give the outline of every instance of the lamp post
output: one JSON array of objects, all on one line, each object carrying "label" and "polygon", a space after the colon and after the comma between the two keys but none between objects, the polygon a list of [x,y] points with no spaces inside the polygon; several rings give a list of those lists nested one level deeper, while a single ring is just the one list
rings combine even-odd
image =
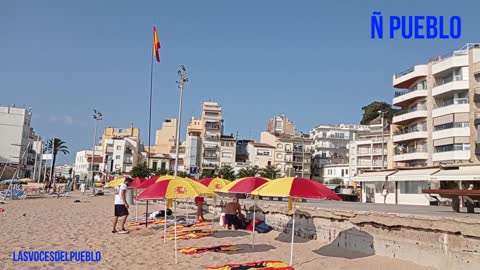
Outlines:
[{"label": "lamp post", "polygon": [[381,123],[382,145],[382,164],[381,166],[383,171],[384,167],[384,165],[385,159],[384,161],[385,156],[384,149],[384,131],[385,127],[384,122],[384,114],[387,112],[380,110],[378,112],[381,118]]},{"label": "lamp post", "polygon": [[93,111],[93,118],[95,121],[94,138],[93,142],[92,157],[90,164],[91,169],[92,173],[92,186],[93,194],[95,197],[95,183],[93,166],[95,153],[96,137],[98,125],[98,121],[103,119],[103,115],[95,109]]},{"label": "lamp post", "polygon": [[304,172],[305,170],[304,166],[305,158],[305,147],[304,134],[305,133],[301,132],[302,142],[302,170],[301,177],[304,178]]},{"label": "lamp post", "polygon": [[176,178],[178,170],[179,149],[180,135],[181,122],[182,106],[183,94],[185,83],[188,82],[188,78],[186,73],[186,69],[184,65],[180,65],[180,69],[177,72],[179,76],[179,80],[175,83],[177,83],[180,90],[179,110],[176,131],[177,129],[176,136],[176,143],[175,147],[176,147],[175,153],[176,153],[175,157],[174,178]]}]

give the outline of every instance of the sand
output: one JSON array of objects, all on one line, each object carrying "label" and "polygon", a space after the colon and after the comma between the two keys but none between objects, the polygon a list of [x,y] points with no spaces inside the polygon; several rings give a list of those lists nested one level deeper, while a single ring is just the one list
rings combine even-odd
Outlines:
[{"label": "sand", "polygon": [[[228,263],[237,263],[261,260],[281,260],[288,263],[290,252],[290,236],[275,231],[265,234],[256,234],[256,250],[251,249],[251,233],[246,231],[227,231],[216,224],[214,237],[209,237],[192,240],[178,240],[179,247],[220,245],[225,244],[234,244],[241,248],[241,251],[230,253],[209,253],[194,255],[179,254],[177,266],[174,262],[174,241],[168,241],[164,244],[162,238],[164,226],[158,225],[131,228],[130,234],[112,234],[113,194],[109,193],[104,196],[93,197],[74,192],[63,198],[43,198],[8,201],[0,205],[5,211],[0,214],[1,249],[0,258],[0,269],[203,269],[207,266],[216,266]],[[296,238],[294,249],[294,269],[387,269],[391,270],[400,269],[418,270],[434,268],[420,266],[409,262],[380,256],[367,256],[342,250],[333,250],[326,256],[318,255],[318,249],[327,244],[319,241]],[[78,251],[86,250],[99,251],[103,254],[100,262],[79,263],[69,262],[12,262],[12,253],[23,250],[55,250]],[[163,210],[163,203],[150,203],[150,210]],[[144,213],[145,205],[138,205],[139,213]],[[130,209],[130,217],[134,217],[135,209],[132,205]],[[177,209],[179,214],[184,215],[186,210]],[[79,203],[73,203],[77,199],[82,201]],[[210,214],[205,218],[211,218]]]}]

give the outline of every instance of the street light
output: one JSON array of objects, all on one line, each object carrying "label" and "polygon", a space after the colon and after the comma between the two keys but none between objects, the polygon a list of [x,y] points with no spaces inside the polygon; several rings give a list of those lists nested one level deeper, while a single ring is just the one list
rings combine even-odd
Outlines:
[{"label": "street light", "polygon": [[384,149],[384,131],[385,127],[384,122],[384,114],[387,113],[386,111],[378,110],[378,112],[381,118],[381,122],[382,136],[382,169],[384,169],[384,165],[385,159],[384,161],[385,156]]},{"label": "street light", "polygon": [[93,109],[93,118],[95,121],[94,138],[93,142],[92,157],[90,164],[91,169],[92,173],[92,186],[93,194],[95,197],[95,183],[93,166],[95,153],[96,137],[98,125],[98,121],[103,119],[103,115],[98,111],[95,109]]},{"label": "street light", "polygon": [[305,153],[305,147],[304,134],[305,133],[301,132],[302,142],[302,171],[301,175],[303,179],[304,178],[304,174],[305,168],[304,169]]},{"label": "street light", "polygon": [[179,148],[180,133],[181,123],[182,105],[183,93],[184,87],[186,82],[188,82],[188,78],[186,73],[186,69],[184,65],[180,65],[180,69],[177,72],[179,79],[176,83],[177,83],[180,90],[179,110],[177,123],[176,142],[176,147],[175,154],[176,152],[175,161],[174,174],[174,178],[176,178],[178,170]]}]

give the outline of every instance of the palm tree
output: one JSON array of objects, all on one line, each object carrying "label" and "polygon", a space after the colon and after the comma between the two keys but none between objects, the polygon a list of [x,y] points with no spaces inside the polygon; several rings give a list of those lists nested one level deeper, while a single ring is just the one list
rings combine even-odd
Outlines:
[{"label": "palm tree", "polygon": [[[48,150],[51,150],[51,153],[53,153],[52,168],[56,167],[55,166],[57,154],[60,152],[64,154],[69,154],[68,148],[66,145],[66,143],[59,138],[53,138],[48,141]],[[52,176],[51,176],[52,178],[54,177]]]},{"label": "palm tree", "polygon": [[274,179],[278,177],[280,173],[280,169],[277,168],[272,165],[268,164],[265,168],[261,169],[260,173],[261,177],[269,178],[270,179]]}]

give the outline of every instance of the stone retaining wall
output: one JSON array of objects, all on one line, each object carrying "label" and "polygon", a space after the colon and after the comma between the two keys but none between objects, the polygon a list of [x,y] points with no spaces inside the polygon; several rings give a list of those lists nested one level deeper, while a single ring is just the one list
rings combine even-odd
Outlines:
[{"label": "stone retaining wall", "polygon": [[[422,265],[435,267],[439,269],[455,269],[476,270],[480,269],[480,219],[468,219],[424,216],[335,209],[315,207],[303,208],[296,211],[295,226],[295,235],[301,237],[319,241],[326,244],[317,253],[328,256],[338,248],[343,248],[360,253],[365,256],[378,255],[406,260]],[[263,201],[259,203],[256,214],[258,218],[263,219],[276,230],[290,235],[292,227],[292,216],[285,205],[274,204]],[[220,212],[221,208],[208,202],[209,212]],[[197,208],[193,203],[179,203],[179,207]],[[251,209],[252,205],[246,202],[247,208]]]}]

